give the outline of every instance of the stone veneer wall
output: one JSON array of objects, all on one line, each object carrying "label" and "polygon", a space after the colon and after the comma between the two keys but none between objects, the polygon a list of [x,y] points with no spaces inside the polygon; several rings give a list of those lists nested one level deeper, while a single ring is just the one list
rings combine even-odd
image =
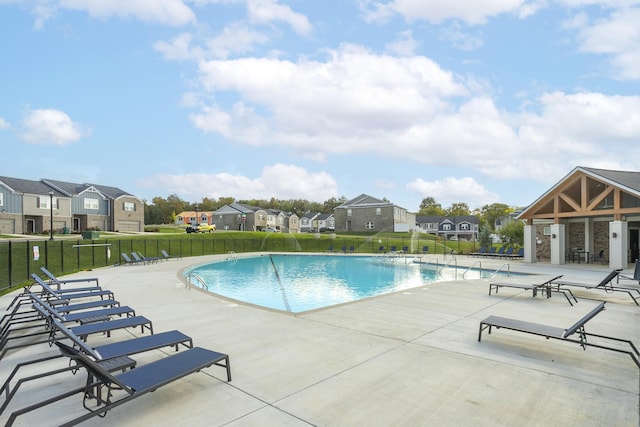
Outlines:
[{"label": "stone veneer wall", "polygon": [[[609,226],[609,221],[598,221],[593,223],[593,231],[594,243],[593,250],[590,256],[597,256],[600,251],[604,249],[604,258],[608,259],[609,238],[608,234]],[[584,223],[567,223],[568,237],[568,241],[566,245],[566,250],[569,251],[573,248],[586,248],[585,240]],[[538,260],[550,260],[550,245],[551,241],[550,236],[544,234],[544,228],[550,226],[550,224],[540,224],[536,226],[536,240],[542,243],[536,245],[537,256]]]}]

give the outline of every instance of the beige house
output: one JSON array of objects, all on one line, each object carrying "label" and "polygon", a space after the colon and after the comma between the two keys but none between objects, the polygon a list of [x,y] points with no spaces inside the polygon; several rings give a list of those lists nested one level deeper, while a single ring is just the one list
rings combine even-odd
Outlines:
[{"label": "beige house", "polygon": [[640,213],[640,172],[607,170],[583,167],[577,167],[519,214],[517,219],[525,221],[525,261],[549,260],[553,264],[563,264],[569,262],[605,262],[612,268],[626,268],[639,257]]}]

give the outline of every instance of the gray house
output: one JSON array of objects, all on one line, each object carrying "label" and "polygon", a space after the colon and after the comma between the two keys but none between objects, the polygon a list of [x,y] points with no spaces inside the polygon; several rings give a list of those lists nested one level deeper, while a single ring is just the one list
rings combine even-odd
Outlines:
[{"label": "gray house", "polygon": [[467,216],[454,216],[450,217],[430,216],[416,216],[416,222],[421,232],[437,235],[446,240],[477,240],[479,229],[479,220],[476,216],[471,215]]}]

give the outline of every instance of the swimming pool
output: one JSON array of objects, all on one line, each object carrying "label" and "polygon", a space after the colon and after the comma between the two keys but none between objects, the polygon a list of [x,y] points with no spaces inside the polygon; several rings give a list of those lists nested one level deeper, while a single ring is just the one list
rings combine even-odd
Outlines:
[{"label": "swimming pool", "polygon": [[[437,270],[443,266],[416,263],[412,257],[351,256],[336,255],[262,255],[253,257],[226,260],[197,266],[184,272],[185,280],[198,287],[200,280],[193,280],[195,276],[207,285],[200,285],[208,291],[232,299],[277,310],[295,313],[321,308],[415,287],[441,280],[452,280],[451,269],[441,275]],[[487,277],[493,273],[489,271],[469,270],[465,278]],[[458,278],[467,269],[459,269]]]}]

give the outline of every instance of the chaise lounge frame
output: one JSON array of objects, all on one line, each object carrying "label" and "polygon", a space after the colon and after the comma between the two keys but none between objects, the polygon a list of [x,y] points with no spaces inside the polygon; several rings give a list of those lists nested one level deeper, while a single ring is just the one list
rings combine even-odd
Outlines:
[{"label": "chaise lounge frame", "polygon": [[[87,380],[84,386],[62,393],[40,402],[23,408],[12,413],[5,426],[12,426],[18,416],[79,393],[83,393],[83,406],[88,412],[61,425],[73,426],[97,416],[104,417],[108,411],[148,393],[213,365],[225,367],[227,375],[227,382],[231,381],[230,361],[228,355],[199,347],[194,347],[122,373],[114,375],[81,352],[61,342],[55,342],[61,352],[86,369],[87,373]],[[125,392],[124,396],[114,400],[114,392]],[[89,402],[95,402],[97,407],[90,406]],[[102,399],[103,394],[107,399]]]},{"label": "chaise lounge frame", "polygon": [[[495,316],[490,316],[480,322],[479,328],[478,341],[480,342],[482,337],[482,333],[485,329],[489,335],[493,328],[499,329],[501,328],[544,337],[548,339],[554,339],[574,343],[580,345],[585,351],[587,347],[594,347],[613,351],[626,354],[630,356],[638,368],[640,368],[640,353],[632,341],[613,337],[590,333],[585,332],[585,324],[605,309],[605,302],[603,301],[583,317],[567,329],[525,321],[514,319]],[[618,343],[626,344],[631,348],[627,350],[603,344],[599,344],[587,341],[589,337],[612,341]],[[571,338],[575,334],[578,338]]]}]

